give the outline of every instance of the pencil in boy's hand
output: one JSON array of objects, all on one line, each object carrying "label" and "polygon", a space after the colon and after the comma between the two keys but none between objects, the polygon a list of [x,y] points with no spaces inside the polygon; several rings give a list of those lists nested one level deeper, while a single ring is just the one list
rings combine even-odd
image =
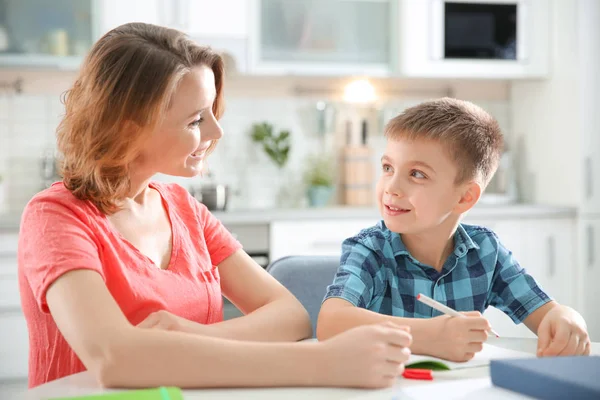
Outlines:
[{"label": "pencil in boy's hand", "polygon": [[[420,293],[417,296],[417,300],[447,315],[458,317],[467,317],[463,314],[458,312],[447,306],[440,303],[435,300],[428,297]],[[497,337],[500,335],[491,328],[489,331]]]}]

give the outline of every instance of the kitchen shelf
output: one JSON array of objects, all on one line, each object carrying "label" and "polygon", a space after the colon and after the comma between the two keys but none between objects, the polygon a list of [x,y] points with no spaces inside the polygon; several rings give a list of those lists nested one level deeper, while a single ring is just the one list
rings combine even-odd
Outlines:
[{"label": "kitchen shelf", "polygon": [[83,60],[83,56],[65,56],[63,57],[46,54],[0,54],[0,68],[29,68],[27,69],[47,68],[63,70],[78,70]]}]

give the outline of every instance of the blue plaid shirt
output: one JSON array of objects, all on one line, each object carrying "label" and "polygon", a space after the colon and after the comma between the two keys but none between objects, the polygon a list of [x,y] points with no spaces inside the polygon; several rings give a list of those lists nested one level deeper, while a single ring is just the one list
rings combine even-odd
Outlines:
[{"label": "blue plaid shirt", "polygon": [[343,242],[340,266],[332,284],[328,286],[325,298],[341,298],[359,307],[390,316],[425,318],[436,316],[442,313],[416,300],[417,294],[422,293],[458,311],[484,311],[490,305],[500,309],[516,323],[520,323],[531,313],[551,299],[526,272],[500,242],[496,234],[487,228],[460,224],[454,236],[455,245],[454,250],[445,262],[441,272],[416,260],[406,249],[399,234],[391,232],[381,220],[377,225],[363,230],[357,235]]}]

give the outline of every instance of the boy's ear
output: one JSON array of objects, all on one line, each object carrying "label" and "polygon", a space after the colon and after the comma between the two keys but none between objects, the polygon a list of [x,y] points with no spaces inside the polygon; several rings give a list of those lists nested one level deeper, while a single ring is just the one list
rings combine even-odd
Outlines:
[{"label": "boy's ear", "polygon": [[474,181],[466,183],[463,187],[461,197],[458,203],[455,207],[455,211],[460,214],[464,213],[468,211],[477,203],[480,198],[482,193],[482,189],[480,184]]}]

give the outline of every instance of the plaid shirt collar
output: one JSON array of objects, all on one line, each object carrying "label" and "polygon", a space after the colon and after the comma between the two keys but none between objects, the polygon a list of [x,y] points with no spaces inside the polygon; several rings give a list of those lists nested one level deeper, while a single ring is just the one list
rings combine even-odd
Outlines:
[{"label": "plaid shirt collar", "polygon": [[[458,258],[465,256],[471,249],[480,249],[479,245],[472,240],[460,223],[454,235],[454,240],[455,244],[453,253]],[[388,233],[394,256],[408,256],[411,260],[417,261],[410,253],[402,241],[400,234],[390,231],[385,225],[383,219],[381,222],[381,228]]]}]

